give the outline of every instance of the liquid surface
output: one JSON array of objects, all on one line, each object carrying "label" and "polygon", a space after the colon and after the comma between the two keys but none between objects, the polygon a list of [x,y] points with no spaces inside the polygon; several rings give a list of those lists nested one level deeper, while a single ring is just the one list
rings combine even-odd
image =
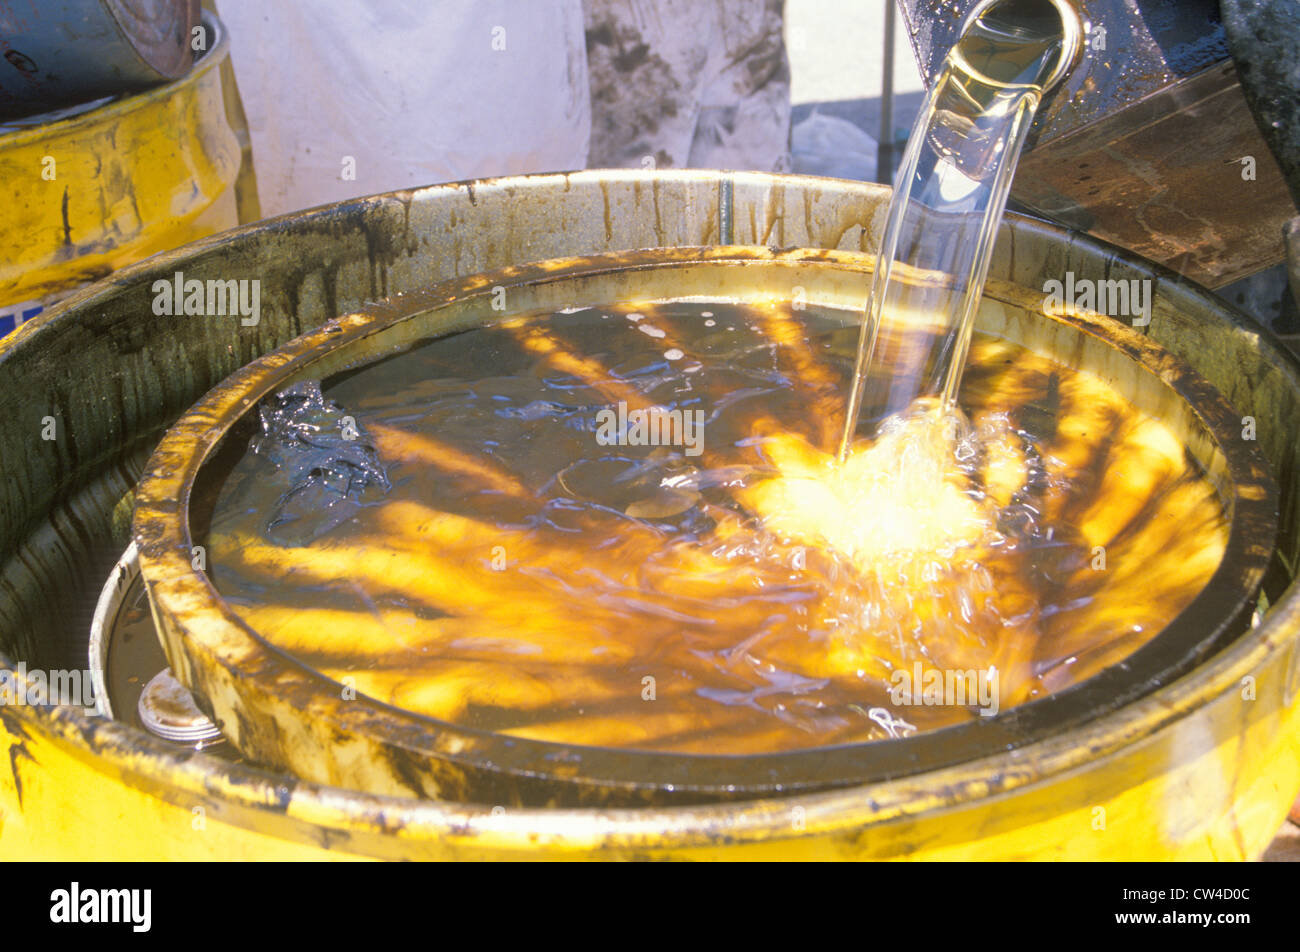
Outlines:
[{"label": "liquid surface", "polygon": [[647,303],[532,315],[438,339],[325,383],[323,402],[301,392],[272,408],[265,430],[222,485],[208,538],[210,576],[230,605],[266,640],[359,694],[463,726],[573,744],[719,754],[769,752],[903,736],[980,717],[1064,688],[1124,658],[1158,633],[1201,590],[1221,561],[1227,527],[1218,497],[1173,434],[1099,381],[1001,340],[975,336],[959,402],[965,417],[944,428],[895,417],[873,443],[859,442],[843,466],[834,465],[856,350],[855,314],[774,304]]}]

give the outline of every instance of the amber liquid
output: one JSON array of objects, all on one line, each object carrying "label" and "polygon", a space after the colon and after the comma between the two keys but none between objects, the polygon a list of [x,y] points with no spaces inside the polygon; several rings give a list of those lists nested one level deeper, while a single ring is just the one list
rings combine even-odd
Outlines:
[{"label": "amber liquid", "polygon": [[[938,545],[909,534],[921,516],[891,501],[893,463],[884,466],[869,511],[851,500],[833,525],[800,508],[834,478],[842,396],[852,377],[857,333],[855,315],[810,306],[659,303],[532,315],[434,340],[325,383],[325,393],[353,417],[387,467],[390,489],[357,495],[346,519],[313,537],[291,518],[267,528],[290,483],[264,453],[245,454],[222,487],[208,540],[210,573],[219,591],[263,638],[329,677],[384,702],[464,726],[568,743],[684,752],[746,754],[882,739],[967,721],[991,713],[981,696],[927,695],[896,672],[998,672],[996,706],[1000,711],[1064,688],[1133,653],[1185,607],[1215,571],[1227,534],[1218,495],[1166,428],[1138,412],[1105,383],[1002,340],[975,335],[959,401],[972,426],[929,509],[970,517],[972,527]],[[630,422],[612,444],[608,424],[619,405],[701,415],[701,443],[637,444]],[[891,458],[902,469],[917,463],[906,440]]]}]

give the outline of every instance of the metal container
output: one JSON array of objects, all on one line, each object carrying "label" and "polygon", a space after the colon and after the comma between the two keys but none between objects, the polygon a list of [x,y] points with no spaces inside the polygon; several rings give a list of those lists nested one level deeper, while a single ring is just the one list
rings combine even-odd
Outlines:
[{"label": "metal container", "polygon": [[132,544],[114,567],[100,595],[91,624],[88,658],[97,709],[102,716],[112,717],[193,750],[214,748],[214,752],[232,758],[219,729],[197,706],[187,690],[173,679],[158,641],[140,571],[136,547]]},{"label": "metal container", "polygon": [[229,43],[218,20],[206,14],[207,53],[183,79],[148,91],[57,116],[0,124],[0,337],[69,292],[144,257],[238,224],[234,184],[241,168],[241,148],[227,116],[221,69],[229,57]]},{"label": "metal container", "polygon": [[[188,754],[127,726],[64,708],[0,707],[0,856],[207,857],[570,858],[582,857],[807,858],[1255,857],[1281,825],[1300,778],[1300,595],[1280,561],[1266,586],[1273,602],[1261,623],[1172,684],[1055,737],[963,764],[837,790],[728,803],[636,809],[547,809],[366,794]],[[240,229],[140,263],[71,299],[0,344],[0,445],[25,448],[0,459],[0,649],[5,665],[52,668],[84,665],[90,608],[123,543],[113,539],[112,510],[133,484],[164,428],[209,388],[263,352],[378,297],[537,259],[646,247],[744,244],[874,251],[890,193],[868,184],[744,173],[619,171],[481,181],[397,193],[336,205]],[[1246,318],[1202,290],[1098,242],[1011,214],[1004,223],[990,277],[1039,295],[1048,277],[1151,279],[1155,302],[1147,334],[1193,367],[1254,423],[1258,444],[1281,483],[1281,559],[1294,565],[1300,536],[1299,366]],[[237,317],[154,317],[152,286],[180,271],[187,280],[260,280],[262,304],[258,324],[245,327]],[[56,439],[40,439],[45,416],[56,421]]]},{"label": "metal container", "polygon": [[[302,777],[370,792],[523,805],[636,805],[747,799],[865,784],[973,761],[1051,738],[1172,682],[1214,650],[1238,636],[1250,615],[1276,532],[1276,498],[1266,465],[1232,409],[1190,369],[1132,329],[1106,318],[1044,316],[1041,293],[997,282],[986,287],[977,328],[1107,380],[1131,404],[1168,424],[1215,482],[1230,523],[1229,545],[1216,574],[1155,640],[1104,672],[1049,698],[957,727],[903,739],[741,757],[672,754],[553,743],[465,728],[359,694],[354,697],[317,670],[272,646],[215,591],[210,575],[193,563],[222,469],[223,446],[242,453],[258,402],[298,381],[323,379],[382,358],[420,340],[539,310],[555,312],[568,304],[595,305],[676,299],[757,303],[774,299],[861,312],[873,261],[852,252],[720,248],[656,250],[542,262],[446,282],[328,323],[231,375],[181,418],[160,444],[137,489],[135,531],[142,571],[172,668],[209,706],[243,753]],[[494,295],[508,303],[504,310],[492,309]]]},{"label": "metal container", "polygon": [[138,91],[180,78],[190,69],[194,49],[207,49],[207,37],[194,34],[200,23],[200,0],[44,0],[40,3],[0,0],[0,54],[6,62],[0,67],[0,120],[41,113],[107,96]]}]

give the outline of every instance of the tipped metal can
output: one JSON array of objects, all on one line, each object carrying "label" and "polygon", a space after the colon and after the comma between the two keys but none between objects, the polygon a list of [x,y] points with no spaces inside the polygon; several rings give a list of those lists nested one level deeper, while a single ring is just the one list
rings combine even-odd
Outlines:
[{"label": "tipped metal can", "polygon": [[192,694],[172,676],[150,615],[135,547],[133,543],[114,566],[98,600],[92,623],[89,650],[89,662],[99,714],[148,731],[168,741],[235,759],[238,755],[226,741],[218,726],[199,708]]},{"label": "tipped metal can", "polygon": [[143,725],[152,733],[165,739],[193,746],[223,739],[220,728],[198,708],[191,693],[172,676],[170,669],[165,669],[150,680],[139,698],[137,710]]},{"label": "tipped metal can", "polygon": [[183,77],[211,40],[202,34],[199,0],[45,0],[38,4],[0,0],[0,115],[0,120],[41,113],[112,95],[135,92]]}]

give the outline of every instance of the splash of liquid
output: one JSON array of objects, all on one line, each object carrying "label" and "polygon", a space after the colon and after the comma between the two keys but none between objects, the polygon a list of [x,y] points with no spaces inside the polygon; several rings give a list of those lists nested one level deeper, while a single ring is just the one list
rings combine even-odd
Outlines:
[{"label": "splash of liquid", "polygon": [[[980,493],[968,462],[982,451],[956,400],[997,231],[1019,155],[1044,91],[1064,76],[1080,47],[1080,25],[1072,10],[1057,0],[994,0],[975,9],[933,83],[910,138],[890,207],[859,341],[847,415],[836,458],[811,459],[788,445],[775,448],[781,476],[751,501],[773,530],[831,549],[877,583],[872,590],[844,600],[841,623],[849,648],[878,641],[880,624],[911,617],[915,594],[906,590],[941,577],[957,602],[977,600],[982,577],[979,567],[997,536],[998,510],[987,493]],[[1022,472],[1014,454],[994,453],[993,480],[1016,483]],[[874,441],[855,440],[864,421],[875,431]]]},{"label": "splash of liquid", "polygon": [[933,555],[951,558],[955,551],[987,539],[997,516],[992,506],[971,491],[969,468],[962,465],[976,456],[975,434],[962,415],[919,400],[910,410],[892,416],[882,424],[875,442],[859,444],[846,460],[838,461],[791,434],[779,434],[767,442],[766,450],[780,476],[759,485],[751,495],[751,507],[762,513],[767,530],[831,548],[860,570],[879,571],[882,566],[915,557]]}]

